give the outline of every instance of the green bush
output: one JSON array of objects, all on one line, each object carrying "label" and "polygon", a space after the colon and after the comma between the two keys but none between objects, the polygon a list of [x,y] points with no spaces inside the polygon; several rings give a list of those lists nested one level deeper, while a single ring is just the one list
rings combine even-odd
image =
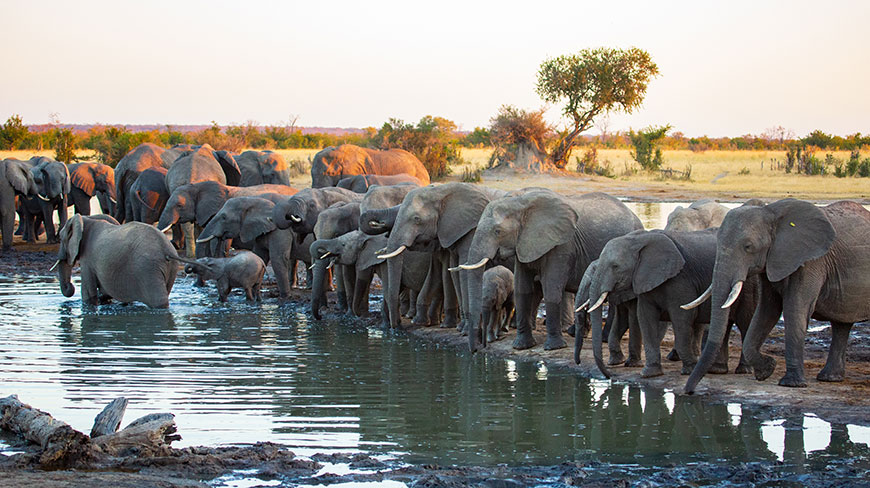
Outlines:
[{"label": "green bush", "polygon": [[78,160],[75,154],[77,143],[74,133],[69,129],[55,129],[56,133],[55,141],[53,146],[55,150],[55,159],[68,164]]},{"label": "green bush", "polygon": [[0,128],[0,149],[7,150],[12,150],[19,149],[23,143],[27,140],[29,133],[28,128],[23,125],[21,117],[16,114],[12,114]]},{"label": "green bush", "polygon": [[870,177],[870,158],[866,158],[862,161],[858,167],[858,171],[857,172],[860,177]]},{"label": "green bush", "polygon": [[634,149],[631,155],[641,166],[644,170],[651,171],[657,170],[661,168],[664,162],[661,149],[656,146],[657,142],[663,138],[671,128],[670,124],[665,126],[655,127],[651,126],[638,132],[630,131],[629,136]]}]

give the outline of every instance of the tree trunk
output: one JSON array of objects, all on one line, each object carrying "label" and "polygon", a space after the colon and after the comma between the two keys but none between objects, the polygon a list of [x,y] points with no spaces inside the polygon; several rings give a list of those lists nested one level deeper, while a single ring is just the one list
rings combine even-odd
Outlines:
[{"label": "tree trunk", "polygon": [[44,468],[51,469],[60,469],[74,464],[83,458],[90,458],[94,454],[90,448],[90,439],[82,433],[77,431],[64,422],[55,419],[48,413],[41,411],[19,401],[15,394],[0,400],[0,428],[13,432],[40,446],[42,450],[39,456],[39,465]]}]

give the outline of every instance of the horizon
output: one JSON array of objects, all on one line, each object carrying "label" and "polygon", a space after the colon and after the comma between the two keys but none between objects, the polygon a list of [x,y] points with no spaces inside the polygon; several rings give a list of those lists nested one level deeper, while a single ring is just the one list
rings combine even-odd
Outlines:
[{"label": "horizon", "polygon": [[[465,131],[486,126],[502,104],[533,110],[545,105],[534,92],[536,70],[545,59],[593,47],[638,47],[649,52],[662,74],[651,82],[643,105],[636,113],[599,117],[588,135],[670,124],[675,131],[694,136],[736,137],[780,126],[800,137],[816,130],[843,136],[869,132],[870,96],[863,95],[870,84],[870,35],[862,24],[870,15],[870,2],[834,1],[821,8],[810,1],[712,4],[673,2],[664,7],[643,2],[619,2],[615,4],[542,2],[531,9],[524,3],[472,4],[448,1],[436,6],[387,1],[369,5],[347,2],[322,4],[257,1],[243,5],[227,2],[152,2],[146,5],[118,4],[102,0],[69,3],[51,0],[34,4],[14,1],[0,6],[8,25],[0,33],[6,67],[21,75],[0,79],[0,114],[19,114],[27,125],[48,124],[55,115],[62,125],[211,125],[239,125],[251,120],[262,126],[283,125],[295,116],[299,127],[352,128],[378,127],[392,117],[415,123],[425,115],[446,117]],[[549,123],[560,121],[558,105],[546,112]]]}]

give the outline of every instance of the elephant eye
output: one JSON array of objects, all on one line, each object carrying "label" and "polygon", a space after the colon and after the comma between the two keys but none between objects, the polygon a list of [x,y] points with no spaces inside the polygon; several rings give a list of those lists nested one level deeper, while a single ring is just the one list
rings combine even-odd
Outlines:
[{"label": "elephant eye", "polygon": [[414,218],[414,222],[417,224],[421,224],[422,223],[422,219],[418,216],[415,216]]},{"label": "elephant eye", "polygon": [[496,236],[500,236],[501,234],[501,229],[497,228],[494,229],[494,233]]}]

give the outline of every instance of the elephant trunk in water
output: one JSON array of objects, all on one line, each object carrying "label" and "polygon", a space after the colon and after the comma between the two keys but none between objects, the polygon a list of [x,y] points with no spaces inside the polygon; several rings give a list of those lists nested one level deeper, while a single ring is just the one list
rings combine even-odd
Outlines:
[{"label": "elephant trunk in water", "polygon": [[359,230],[370,235],[375,235],[388,232],[393,228],[400,206],[399,205],[389,208],[368,210],[360,215],[359,226]]},{"label": "elephant trunk in water", "polygon": [[[611,374],[604,362],[602,354],[603,333],[602,328],[602,316],[603,302],[607,298],[608,292],[607,287],[594,278],[589,288],[589,297],[591,302],[594,298],[595,302],[589,305],[587,310],[591,324],[593,353],[596,364],[601,372],[606,378],[610,378]],[[583,333],[575,329],[575,334],[580,335]],[[609,313],[613,313],[615,308],[611,307]]]},{"label": "elephant trunk in water", "polygon": [[65,297],[72,297],[75,293],[75,286],[71,282],[71,277],[72,265],[65,260],[61,260],[56,264],[62,293]]},{"label": "elephant trunk in water", "polygon": [[[726,332],[729,326],[730,306],[729,302],[734,302],[728,298],[736,299],[743,280],[735,277],[733,272],[726,272],[727,269],[738,269],[740,266],[727,265],[717,260],[713,273],[712,290],[711,315],[707,337],[702,353],[687,382],[684,390],[686,394],[692,394],[700,381],[710,368],[718,355]],[[729,307],[722,307],[729,304]]]},{"label": "elephant trunk in water", "polygon": [[318,259],[314,255],[311,259],[315,259],[313,272],[313,276],[311,290],[311,312],[313,317],[317,320],[321,320],[320,308],[327,305],[323,299],[325,296],[325,292],[328,260],[324,259]]},{"label": "elephant trunk in water", "polygon": [[403,265],[405,253],[401,253],[388,259],[388,272],[387,289],[384,294],[385,300],[387,300],[387,308],[389,316],[390,326],[394,328],[401,326],[401,317],[399,307],[399,293],[401,285]]},{"label": "elephant trunk in water", "polygon": [[[477,338],[481,330],[481,320],[483,308],[482,299],[482,288],[483,276],[485,269],[484,265],[475,269],[463,270],[466,275],[468,285],[469,309],[467,316],[468,339],[470,351],[473,353],[477,351]],[[483,331],[482,347],[486,347],[486,331]]]}]

